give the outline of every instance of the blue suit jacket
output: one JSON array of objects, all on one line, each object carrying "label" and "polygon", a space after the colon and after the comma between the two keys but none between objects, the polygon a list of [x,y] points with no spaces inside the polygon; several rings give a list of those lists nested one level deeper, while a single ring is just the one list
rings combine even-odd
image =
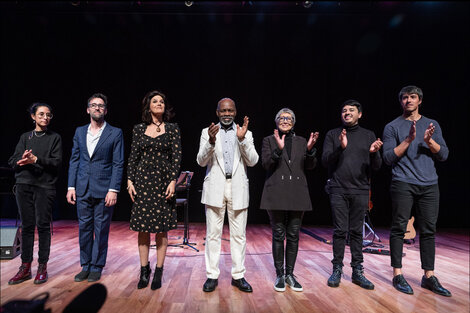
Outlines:
[{"label": "blue suit jacket", "polygon": [[91,158],[88,153],[86,141],[87,132],[89,124],[77,128],[73,140],[73,144],[72,153],[69,166],[68,187],[75,187],[77,197],[83,196],[89,187],[92,197],[97,198],[105,198],[109,189],[120,191],[124,160],[124,147],[122,130],[107,123],[96,146]]}]

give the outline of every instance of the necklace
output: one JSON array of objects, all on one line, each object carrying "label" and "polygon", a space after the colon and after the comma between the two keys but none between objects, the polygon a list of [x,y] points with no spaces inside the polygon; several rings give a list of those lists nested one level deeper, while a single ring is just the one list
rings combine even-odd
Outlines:
[{"label": "necklace", "polygon": [[46,133],[46,132],[45,130],[42,134],[38,135],[36,130],[33,130],[33,134],[37,137],[39,138],[44,136]]},{"label": "necklace", "polygon": [[156,125],[156,131],[159,132],[161,131],[160,127],[163,123],[164,122],[160,122],[158,125],[156,122],[152,121],[153,124]]}]

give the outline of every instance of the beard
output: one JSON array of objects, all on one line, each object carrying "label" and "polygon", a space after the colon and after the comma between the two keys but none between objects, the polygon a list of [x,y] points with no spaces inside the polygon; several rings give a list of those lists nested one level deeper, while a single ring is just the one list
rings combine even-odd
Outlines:
[{"label": "beard", "polygon": [[[234,119],[234,117],[220,117],[219,120],[222,125],[227,126],[231,125],[233,123]],[[228,119],[228,121],[225,120]]]},{"label": "beard", "polygon": [[92,114],[94,113],[90,114],[92,119],[97,122],[102,122],[104,119],[104,114],[98,113],[96,113]]}]

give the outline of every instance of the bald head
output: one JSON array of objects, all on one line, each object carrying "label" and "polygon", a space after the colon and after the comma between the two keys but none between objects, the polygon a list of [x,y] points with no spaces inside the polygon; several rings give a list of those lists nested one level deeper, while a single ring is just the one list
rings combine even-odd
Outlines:
[{"label": "bald head", "polygon": [[218,103],[216,113],[219,118],[220,123],[223,125],[228,126],[232,124],[234,119],[236,115],[236,108],[235,103],[232,99],[228,98],[222,98]]},{"label": "bald head", "polygon": [[230,98],[226,97],[219,100],[217,107],[217,110],[219,110],[222,103],[229,103],[234,106],[236,110],[236,107],[235,102]]}]

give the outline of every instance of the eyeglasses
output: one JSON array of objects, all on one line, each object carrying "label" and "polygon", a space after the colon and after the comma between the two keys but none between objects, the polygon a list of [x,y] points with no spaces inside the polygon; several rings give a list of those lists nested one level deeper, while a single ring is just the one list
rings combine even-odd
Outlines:
[{"label": "eyeglasses", "polygon": [[90,105],[89,103],[89,107],[95,109],[99,108],[100,109],[105,109],[106,107],[106,105],[104,104],[91,103]]},{"label": "eyeglasses", "polygon": [[285,116],[283,117],[278,117],[278,121],[292,122],[294,120],[290,117]]},{"label": "eyeglasses", "polygon": [[53,114],[52,113],[48,113],[40,112],[36,114],[38,117],[43,118],[51,119],[53,118]]}]

